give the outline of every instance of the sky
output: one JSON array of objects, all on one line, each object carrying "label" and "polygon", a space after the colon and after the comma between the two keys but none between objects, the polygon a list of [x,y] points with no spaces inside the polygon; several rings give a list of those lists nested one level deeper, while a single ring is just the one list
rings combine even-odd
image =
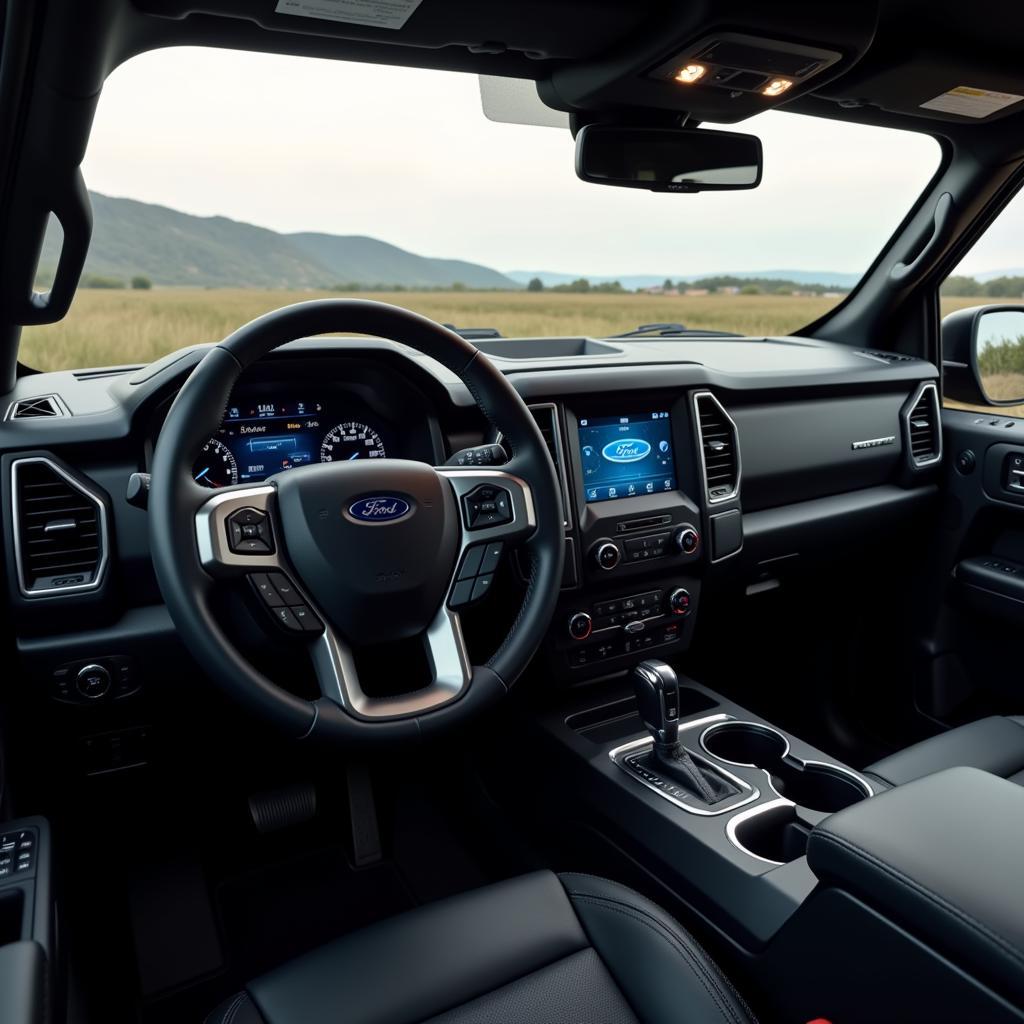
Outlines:
[{"label": "sky", "polygon": [[[177,48],[143,54],[114,71],[104,88],[83,170],[91,190],[165,205],[196,215],[222,215],[285,232],[306,230],[373,236],[423,255],[465,259],[503,270],[526,269],[597,275],[690,274],[787,268],[863,272],[935,171],[939,148],[929,137],[770,112],[732,128],[760,135],[766,156],[762,186],[747,192],[669,195],[583,183],[573,173],[573,139],[563,129],[493,123],[482,116],[478,82],[474,76],[261,54]],[[1024,265],[1017,229],[1008,223],[995,246],[964,261],[983,260],[977,269]]]}]

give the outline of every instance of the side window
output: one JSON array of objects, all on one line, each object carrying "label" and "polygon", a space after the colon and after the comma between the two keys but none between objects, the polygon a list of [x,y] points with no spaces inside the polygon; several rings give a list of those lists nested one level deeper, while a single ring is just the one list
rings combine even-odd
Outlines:
[{"label": "side window", "polygon": [[[998,407],[998,415],[1024,417],[1024,191],[1020,191],[1000,214],[941,286],[940,303],[943,318],[959,310],[981,306],[999,306],[1005,309],[985,314],[977,323],[977,360],[984,395],[995,401],[1021,400],[1020,404]],[[992,412],[993,406],[968,403],[944,396],[946,407]],[[1020,306],[1019,315],[1012,307]]]}]

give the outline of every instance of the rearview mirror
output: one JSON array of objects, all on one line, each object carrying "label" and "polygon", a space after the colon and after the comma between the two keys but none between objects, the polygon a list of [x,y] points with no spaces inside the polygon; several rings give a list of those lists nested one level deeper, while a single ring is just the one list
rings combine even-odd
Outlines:
[{"label": "rearview mirror", "polygon": [[594,183],[667,192],[690,193],[712,190],[754,189],[761,181],[762,149],[760,139],[749,135],[700,129],[630,127],[592,123],[580,129],[576,138],[576,172],[581,179]]},{"label": "rearview mirror", "polygon": [[1024,306],[991,306],[968,307],[950,314],[942,322],[942,340],[945,392],[949,397],[967,404],[1001,406],[1024,404]]}]

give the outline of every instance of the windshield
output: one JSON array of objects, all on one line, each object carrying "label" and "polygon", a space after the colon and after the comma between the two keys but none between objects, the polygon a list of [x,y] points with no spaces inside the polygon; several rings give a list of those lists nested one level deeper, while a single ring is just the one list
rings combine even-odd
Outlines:
[{"label": "windshield", "polygon": [[[190,343],[217,341],[244,322],[273,308],[309,297],[356,294],[388,300],[460,328],[493,328],[506,337],[612,336],[654,323],[755,335],[790,333],[828,311],[854,286],[933,174],[940,155],[931,137],[772,112],[738,126],[764,141],[764,181],[753,191],[673,195],[587,184],[574,175],[574,141],[565,129],[491,122],[482,113],[478,80],[469,75],[225,51],[170,48],[142,55],[115,71],[104,88],[83,170],[92,194],[95,223],[90,253],[77,296],[65,321],[24,331],[20,358],[37,369],[144,363]],[[44,245],[37,283],[44,288],[56,262],[59,234]]]}]

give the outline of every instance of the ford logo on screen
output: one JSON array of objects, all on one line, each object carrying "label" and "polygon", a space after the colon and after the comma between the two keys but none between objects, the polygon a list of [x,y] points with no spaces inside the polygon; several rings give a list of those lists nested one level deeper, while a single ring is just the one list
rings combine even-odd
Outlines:
[{"label": "ford logo on screen", "polygon": [[614,463],[630,463],[642,460],[651,452],[652,445],[645,440],[634,438],[622,438],[608,443],[602,449],[602,456],[607,460]]},{"label": "ford logo on screen", "polygon": [[403,499],[392,495],[382,495],[361,499],[351,504],[348,509],[349,516],[358,522],[375,523],[387,523],[396,521],[405,517],[411,512],[411,505]]}]

